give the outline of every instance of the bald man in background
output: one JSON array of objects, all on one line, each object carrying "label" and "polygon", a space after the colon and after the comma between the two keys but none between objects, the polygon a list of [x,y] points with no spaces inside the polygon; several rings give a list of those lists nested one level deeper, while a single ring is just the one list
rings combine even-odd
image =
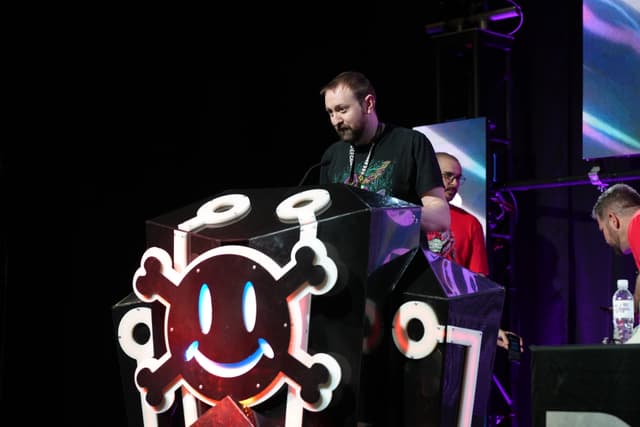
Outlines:
[{"label": "bald man in background", "polygon": [[[445,191],[445,197],[449,204],[451,219],[450,229],[452,245],[446,252],[441,253],[442,256],[453,261],[469,270],[487,277],[489,276],[489,270],[487,253],[483,229],[480,222],[475,216],[463,209],[451,203],[465,179],[462,173],[462,168],[458,158],[446,152],[437,152],[436,155],[441,172]],[[517,335],[499,328],[497,345],[505,349],[509,350],[508,334]],[[523,350],[523,343],[520,336],[520,351]]]},{"label": "bald man in background", "polygon": [[451,204],[465,178],[462,173],[461,165],[457,158],[448,153],[438,151],[436,155],[442,174],[446,200],[450,203],[451,227],[451,233],[454,244],[446,257],[472,271],[489,277],[489,269],[483,229],[481,223],[474,215],[459,207]]}]

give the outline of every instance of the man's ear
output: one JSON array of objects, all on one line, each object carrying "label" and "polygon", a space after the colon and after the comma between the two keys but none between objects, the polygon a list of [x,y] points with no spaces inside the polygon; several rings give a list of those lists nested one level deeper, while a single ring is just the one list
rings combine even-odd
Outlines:
[{"label": "man's ear", "polygon": [[616,213],[614,212],[609,212],[608,215],[608,221],[611,226],[615,229],[618,230],[620,227],[620,220]]},{"label": "man's ear", "polygon": [[375,96],[371,94],[369,94],[365,96],[364,101],[364,108],[366,113],[369,114],[375,111]]}]

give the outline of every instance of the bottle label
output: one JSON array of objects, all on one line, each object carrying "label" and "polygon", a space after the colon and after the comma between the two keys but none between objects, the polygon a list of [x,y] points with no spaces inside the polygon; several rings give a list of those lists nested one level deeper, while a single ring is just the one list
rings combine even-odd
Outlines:
[{"label": "bottle label", "polygon": [[623,317],[628,318],[634,318],[634,310],[633,301],[625,300],[618,300],[613,302],[613,309],[614,317],[617,318]]}]

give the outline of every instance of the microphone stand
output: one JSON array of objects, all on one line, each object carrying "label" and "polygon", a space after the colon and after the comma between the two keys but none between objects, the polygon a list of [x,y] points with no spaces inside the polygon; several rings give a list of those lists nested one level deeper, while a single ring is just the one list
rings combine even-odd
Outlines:
[{"label": "microphone stand", "polygon": [[315,164],[308,168],[300,181],[297,186],[299,187],[302,186],[308,177],[309,173],[316,168],[328,165],[330,163],[327,159],[326,161],[322,161]]}]

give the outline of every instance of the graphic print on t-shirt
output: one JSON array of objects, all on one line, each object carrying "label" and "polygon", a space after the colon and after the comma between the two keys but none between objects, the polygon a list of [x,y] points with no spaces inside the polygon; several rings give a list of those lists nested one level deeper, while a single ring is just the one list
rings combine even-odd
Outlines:
[{"label": "graphic print on t-shirt", "polygon": [[[389,160],[379,161],[374,160],[370,164],[360,185],[360,188],[383,195],[387,195],[392,187],[393,166]],[[334,182],[342,182],[346,184],[353,185],[354,182],[357,182],[357,173],[349,180],[349,170],[344,170],[340,176],[335,177]],[[354,169],[358,170],[358,166]]]}]

